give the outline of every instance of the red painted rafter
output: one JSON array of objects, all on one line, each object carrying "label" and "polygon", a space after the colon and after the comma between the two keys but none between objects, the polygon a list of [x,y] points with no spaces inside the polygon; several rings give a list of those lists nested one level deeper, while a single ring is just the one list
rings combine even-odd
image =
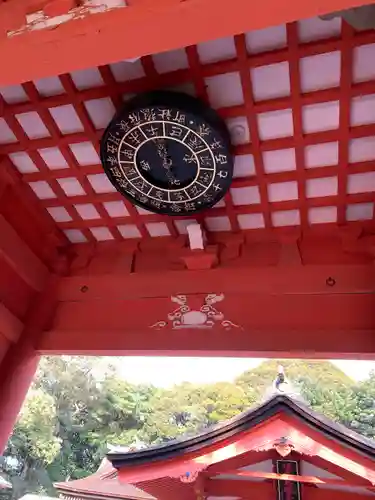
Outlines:
[{"label": "red painted rafter", "polygon": [[348,23],[342,23],[342,40],[341,55],[340,78],[341,91],[340,100],[340,108],[339,125],[340,137],[338,155],[339,153],[338,161],[339,165],[338,174],[338,196],[339,200],[338,209],[337,220],[340,225],[345,223],[346,219],[347,180],[348,176],[350,127],[351,91],[352,82],[353,48],[352,42],[354,31]]},{"label": "red painted rafter", "polygon": [[293,124],[295,144],[296,170],[296,174],[298,186],[298,197],[300,210],[301,226],[308,226],[308,210],[306,197],[305,174],[306,170],[305,165],[304,153],[303,134],[302,109],[301,100],[301,78],[299,65],[300,63],[298,48],[299,43],[298,38],[298,27],[297,23],[292,23],[287,26],[287,43],[289,51],[288,57],[291,93],[291,100],[293,113]]},{"label": "red painted rafter", "polygon": [[239,469],[243,467],[259,463],[266,460],[271,460],[279,455],[273,450],[268,450],[266,451],[253,451],[227,459],[212,465],[207,468],[206,472],[209,476],[213,476],[219,474],[226,474],[228,470]]},{"label": "red painted rafter", "polygon": [[[289,481],[309,484],[322,485],[342,486],[343,482],[345,486],[354,487],[359,487],[363,486],[363,482],[354,480],[350,482],[346,481],[345,482],[341,479],[335,479],[312,476],[301,475],[285,474],[274,473],[258,471],[227,471],[226,474],[237,477],[251,478],[256,479],[267,479],[285,481]],[[375,490],[373,487],[372,490]]]},{"label": "red painted rafter", "polygon": [[362,486],[366,487],[371,486],[370,481],[363,477],[355,474],[331,462],[326,461],[317,456],[304,456],[303,459],[304,461],[329,472],[335,475],[340,477],[344,480],[349,482],[361,482]]},{"label": "red painted rafter", "polygon": [[266,229],[272,227],[271,217],[268,198],[267,185],[265,178],[265,174],[263,160],[260,150],[260,143],[257,120],[254,114],[254,103],[252,86],[249,74],[249,69],[246,63],[248,59],[245,34],[235,36],[235,44],[238,58],[241,81],[245,103],[245,112],[247,120],[251,139],[253,146],[252,150],[256,174],[259,186],[261,211],[263,215]]}]

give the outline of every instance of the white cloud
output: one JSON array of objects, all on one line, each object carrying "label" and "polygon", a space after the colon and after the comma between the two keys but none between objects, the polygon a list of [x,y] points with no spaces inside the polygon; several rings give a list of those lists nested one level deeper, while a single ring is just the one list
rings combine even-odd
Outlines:
[{"label": "white cloud", "polygon": [[[184,382],[199,383],[210,383],[220,381],[232,381],[243,372],[259,365],[264,360],[259,358],[214,358],[158,357],[123,357],[119,363],[119,368],[121,376],[130,382],[137,383],[151,384],[162,387],[169,387]],[[375,370],[375,362],[365,361],[334,360],[333,363],[355,380],[363,380],[368,376],[371,370]]]}]

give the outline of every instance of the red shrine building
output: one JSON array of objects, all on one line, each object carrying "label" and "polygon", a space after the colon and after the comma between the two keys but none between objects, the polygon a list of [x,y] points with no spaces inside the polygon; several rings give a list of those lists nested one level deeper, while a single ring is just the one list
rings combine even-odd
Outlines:
[{"label": "red shrine building", "polygon": [[[4,68],[0,76],[0,408],[0,446],[3,450],[38,364],[41,354],[238,356],[373,359],[375,351],[374,316],[375,186],[375,33],[372,27],[372,7],[367,5],[365,24],[356,17],[363,0],[294,1],[200,0],[12,0],[0,2],[0,57]],[[176,488],[183,495],[204,495],[195,485],[202,482],[211,497],[218,497],[217,485],[234,484],[240,498],[248,485],[272,496],[274,481],[284,474],[278,490],[281,496],[328,494],[319,481],[305,481],[328,463],[330,472],[323,485],[362,488],[358,494],[371,494],[371,446],[328,425],[294,404],[278,399],[256,411],[193,441],[112,459],[122,481],[131,482],[157,486],[166,493]],[[284,436],[292,448],[284,463],[274,447]],[[179,480],[185,473],[200,475],[197,483]],[[266,427],[274,440],[266,445],[260,436]],[[227,470],[230,479],[216,479],[218,470]],[[252,468],[239,477],[242,462]]]},{"label": "red shrine building", "polygon": [[366,500],[375,494],[375,441],[366,438],[314,412],[304,404],[285,395],[277,394],[261,405],[214,427],[196,436],[170,442],[163,445],[126,453],[117,452],[107,455],[120,482],[126,486],[129,482],[160,500],[179,498],[186,500],[238,500],[247,498],[287,500]]}]

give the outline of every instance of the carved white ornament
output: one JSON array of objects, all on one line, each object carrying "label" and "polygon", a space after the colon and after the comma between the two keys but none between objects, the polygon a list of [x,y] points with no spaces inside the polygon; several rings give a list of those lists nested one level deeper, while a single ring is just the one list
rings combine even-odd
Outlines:
[{"label": "carved white ornament", "polygon": [[307,444],[303,445],[302,443],[297,443],[293,441],[293,439],[287,436],[276,440],[268,440],[256,447],[255,451],[259,452],[264,451],[268,451],[275,448],[279,455],[285,458],[287,456],[293,451],[305,455],[312,456],[316,455],[316,454],[312,447]]},{"label": "carved white ornament", "polygon": [[205,298],[203,304],[199,310],[192,310],[188,304],[188,299],[186,295],[171,296],[171,301],[178,304],[180,306],[172,312],[168,314],[168,321],[162,320],[150,326],[150,328],[160,330],[168,326],[174,329],[192,328],[207,329],[213,328],[215,326],[220,326],[226,330],[230,330],[236,328],[241,328],[240,326],[230,321],[225,319],[224,314],[216,309],[214,306],[215,303],[220,302],[224,300],[224,294],[208,294]]}]

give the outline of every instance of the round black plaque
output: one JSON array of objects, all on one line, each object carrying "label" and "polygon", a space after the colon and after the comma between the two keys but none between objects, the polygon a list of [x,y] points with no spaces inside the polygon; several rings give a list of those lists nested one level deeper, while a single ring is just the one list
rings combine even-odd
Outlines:
[{"label": "round black plaque", "polygon": [[124,109],[114,117],[104,133],[101,142],[101,162],[108,177],[117,190],[135,204],[153,212],[170,215],[190,215],[213,206],[222,198],[230,186],[233,170],[233,160],[230,150],[230,138],[224,122],[213,110],[197,99],[181,93],[162,91],[157,91],[138,96],[127,103]]}]

